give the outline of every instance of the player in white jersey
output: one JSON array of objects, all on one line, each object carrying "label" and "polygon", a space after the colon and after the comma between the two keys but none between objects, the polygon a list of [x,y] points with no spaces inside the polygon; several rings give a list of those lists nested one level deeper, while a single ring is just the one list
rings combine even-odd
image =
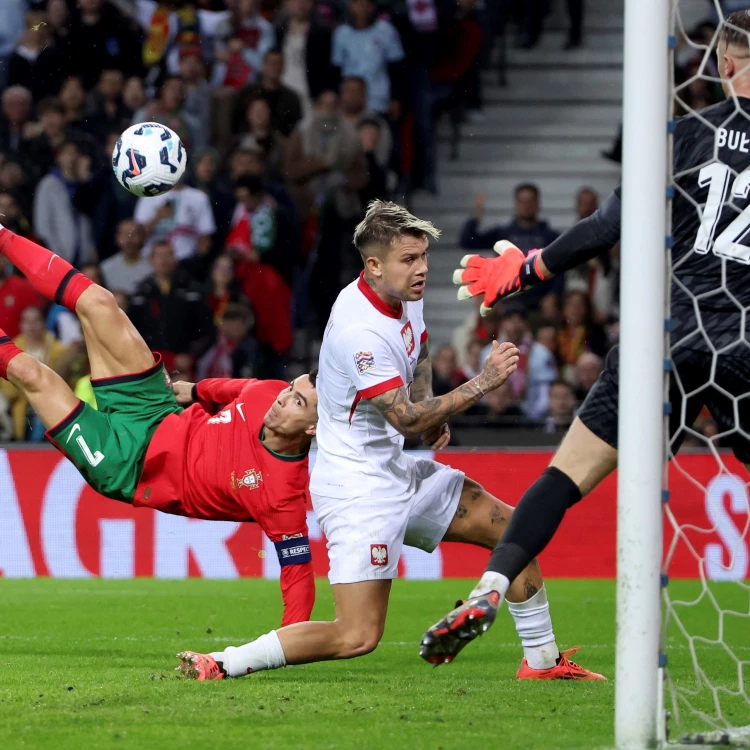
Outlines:
[{"label": "player in white jersey", "polygon": [[[478,402],[486,393],[504,384],[517,365],[519,352],[512,343],[495,344],[479,376],[442,397],[432,397],[430,359],[422,311],[427,271],[426,254],[429,238],[439,235],[435,228],[394,203],[374,201],[355,232],[354,243],[365,262],[361,277],[340,292],[327,326],[320,355],[317,385],[319,420],[317,430],[318,450],[310,488],[319,524],[327,539],[336,611],[335,621],[298,623],[267,634],[240,648],[224,650],[222,663],[205,670],[214,679],[296,664],[361,656],[374,650],[382,637],[392,579],[396,578],[403,543],[431,552],[442,541],[458,541],[493,549],[513,511],[461,472],[433,460],[416,459],[403,451],[404,437],[420,436],[435,451],[447,446],[450,435],[447,420]],[[546,591],[536,559],[513,582],[506,595],[525,652],[517,677],[535,679],[605,679],[573,663],[555,644]],[[465,614],[467,629],[475,619],[485,630],[489,625],[487,614],[498,603],[487,600]],[[457,650],[452,655],[432,662],[450,661]]]}]

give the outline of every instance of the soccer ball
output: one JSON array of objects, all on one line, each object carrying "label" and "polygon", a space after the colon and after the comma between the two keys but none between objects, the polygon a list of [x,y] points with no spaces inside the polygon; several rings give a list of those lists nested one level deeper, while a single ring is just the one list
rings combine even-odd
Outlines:
[{"label": "soccer ball", "polygon": [[125,189],[138,196],[156,196],[167,192],[178,182],[185,172],[187,157],[186,151],[178,135],[165,125],[147,122],[134,125],[124,131],[116,143],[112,157],[112,167],[117,180]]}]

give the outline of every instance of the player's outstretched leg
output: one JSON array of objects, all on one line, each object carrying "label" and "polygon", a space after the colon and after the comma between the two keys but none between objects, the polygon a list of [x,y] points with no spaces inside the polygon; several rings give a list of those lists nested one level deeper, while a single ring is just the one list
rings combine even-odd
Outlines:
[{"label": "player's outstretched leg", "polygon": [[336,619],[331,622],[314,621],[297,623],[268,633],[245,645],[227,648],[223,651],[204,654],[186,650],[177,655],[181,663],[177,668],[186,678],[200,680],[211,680],[242,676],[260,671],[280,668],[285,666],[330,660],[349,659],[366,655],[374,650],[381,639],[384,627],[391,584],[391,580],[369,580],[348,584],[332,585],[336,609]]},{"label": "player's outstretched leg", "polygon": [[24,394],[46,428],[50,429],[61,422],[78,407],[80,401],[60,376],[48,367],[33,357],[21,351],[0,328],[0,376],[12,383]]},{"label": "player's outstretched leg", "polygon": [[114,297],[110,292],[95,284],[60,257],[37,244],[17,235],[0,225],[0,252],[25,275],[34,288],[46,298],[61,304],[79,316],[84,334],[93,379],[136,373],[146,370],[154,365],[153,355],[128,318],[118,306]]},{"label": "player's outstretched leg", "polygon": [[[546,590],[535,555],[531,555],[524,566],[511,579],[512,583],[501,592],[491,586],[474,590],[467,601],[458,603],[456,608],[427,631],[421,643],[420,655],[434,665],[450,662],[474,638],[487,630],[493,623],[503,595],[509,600],[509,607],[524,649],[524,657],[517,676],[522,679],[606,679],[601,676],[580,667],[568,659],[576,649],[560,652],[555,641]],[[517,512],[492,496],[467,477],[457,513],[446,534],[445,541],[460,541],[494,549]]]}]

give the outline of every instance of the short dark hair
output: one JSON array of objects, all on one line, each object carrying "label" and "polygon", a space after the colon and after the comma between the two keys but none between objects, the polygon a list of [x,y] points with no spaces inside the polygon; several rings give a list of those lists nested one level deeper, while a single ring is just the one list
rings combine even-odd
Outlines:
[{"label": "short dark hair", "polygon": [[363,259],[367,258],[367,252],[375,246],[381,250],[390,248],[399,237],[408,236],[424,239],[431,237],[435,239],[439,238],[440,232],[431,222],[417,218],[405,208],[391,201],[374,200],[369,203],[365,216],[357,226],[354,233],[353,242]]},{"label": "short dark hair", "polygon": [[521,183],[515,187],[514,194],[516,196],[523,191],[529,191],[533,192],[536,198],[539,198],[540,191],[537,185],[533,183]]},{"label": "short dark hair", "polygon": [[367,83],[366,79],[361,76],[354,75],[350,75],[344,77],[341,82],[341,86],[348,81],[353,81],[361,84],[367,90]]},{"label": "short dark hair", "polygon": [[229,302],[226,306],[223,315],[223,320],[237,320],[245,322],[249,322],[251,318],[251,313],[250,309],[246,304],[239,302]]},{"label": "short dark hair", "polygon": [[566,381],[562,379],[555,379],[550,385],[550,390],[556,386],[563,386],[568,389],[571,393],[575,394],[573,387]]},{"label": "short dark hair", "polygon": [[360,121],[357,127],[358,131],[367,126],[376,128],[380,133],[381,129],[381,124],[376,118],[372,117],[366,117]]},{"label": "short dark hair", "polygon": [[313,387],[316,388],[316,384],[318,373],[318,368],[313,368],[310,372],[308,376]]},{"label": "short dark hair", "polygon": [[241,188],[247,189],[250,194],[255,196],[262,195],[265,191],[263,179],[260,176],[251,174],[243,174],[236,179],[234,186],[235,190]]},{"label": "short dark hair", "polygon": [[750,48],[750,10],[740,10],[731,14],[725,19],[720,32],[720,40],[725,42],[729,46],[735,46],[740,47],[746,50]]}]

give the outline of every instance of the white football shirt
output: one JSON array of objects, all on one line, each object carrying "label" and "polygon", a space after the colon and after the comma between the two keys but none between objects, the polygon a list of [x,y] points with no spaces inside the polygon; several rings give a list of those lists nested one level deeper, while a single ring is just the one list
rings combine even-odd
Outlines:
[{"label": "white football shirt", "polygon": [[414,461],[403,452],[403,437],[368,400],[402,385],[409,388],[413,379],[422,343],[427,340],[422,301],[402,303],[400,311],[393,310],[377,296],[361,276],[341,291],[331,312],[321,347],[316,388],[318,396],[317,457],[311,478],[310,491],[320,496],[334,498],[395,498],[411,494],[415,482]]}]

